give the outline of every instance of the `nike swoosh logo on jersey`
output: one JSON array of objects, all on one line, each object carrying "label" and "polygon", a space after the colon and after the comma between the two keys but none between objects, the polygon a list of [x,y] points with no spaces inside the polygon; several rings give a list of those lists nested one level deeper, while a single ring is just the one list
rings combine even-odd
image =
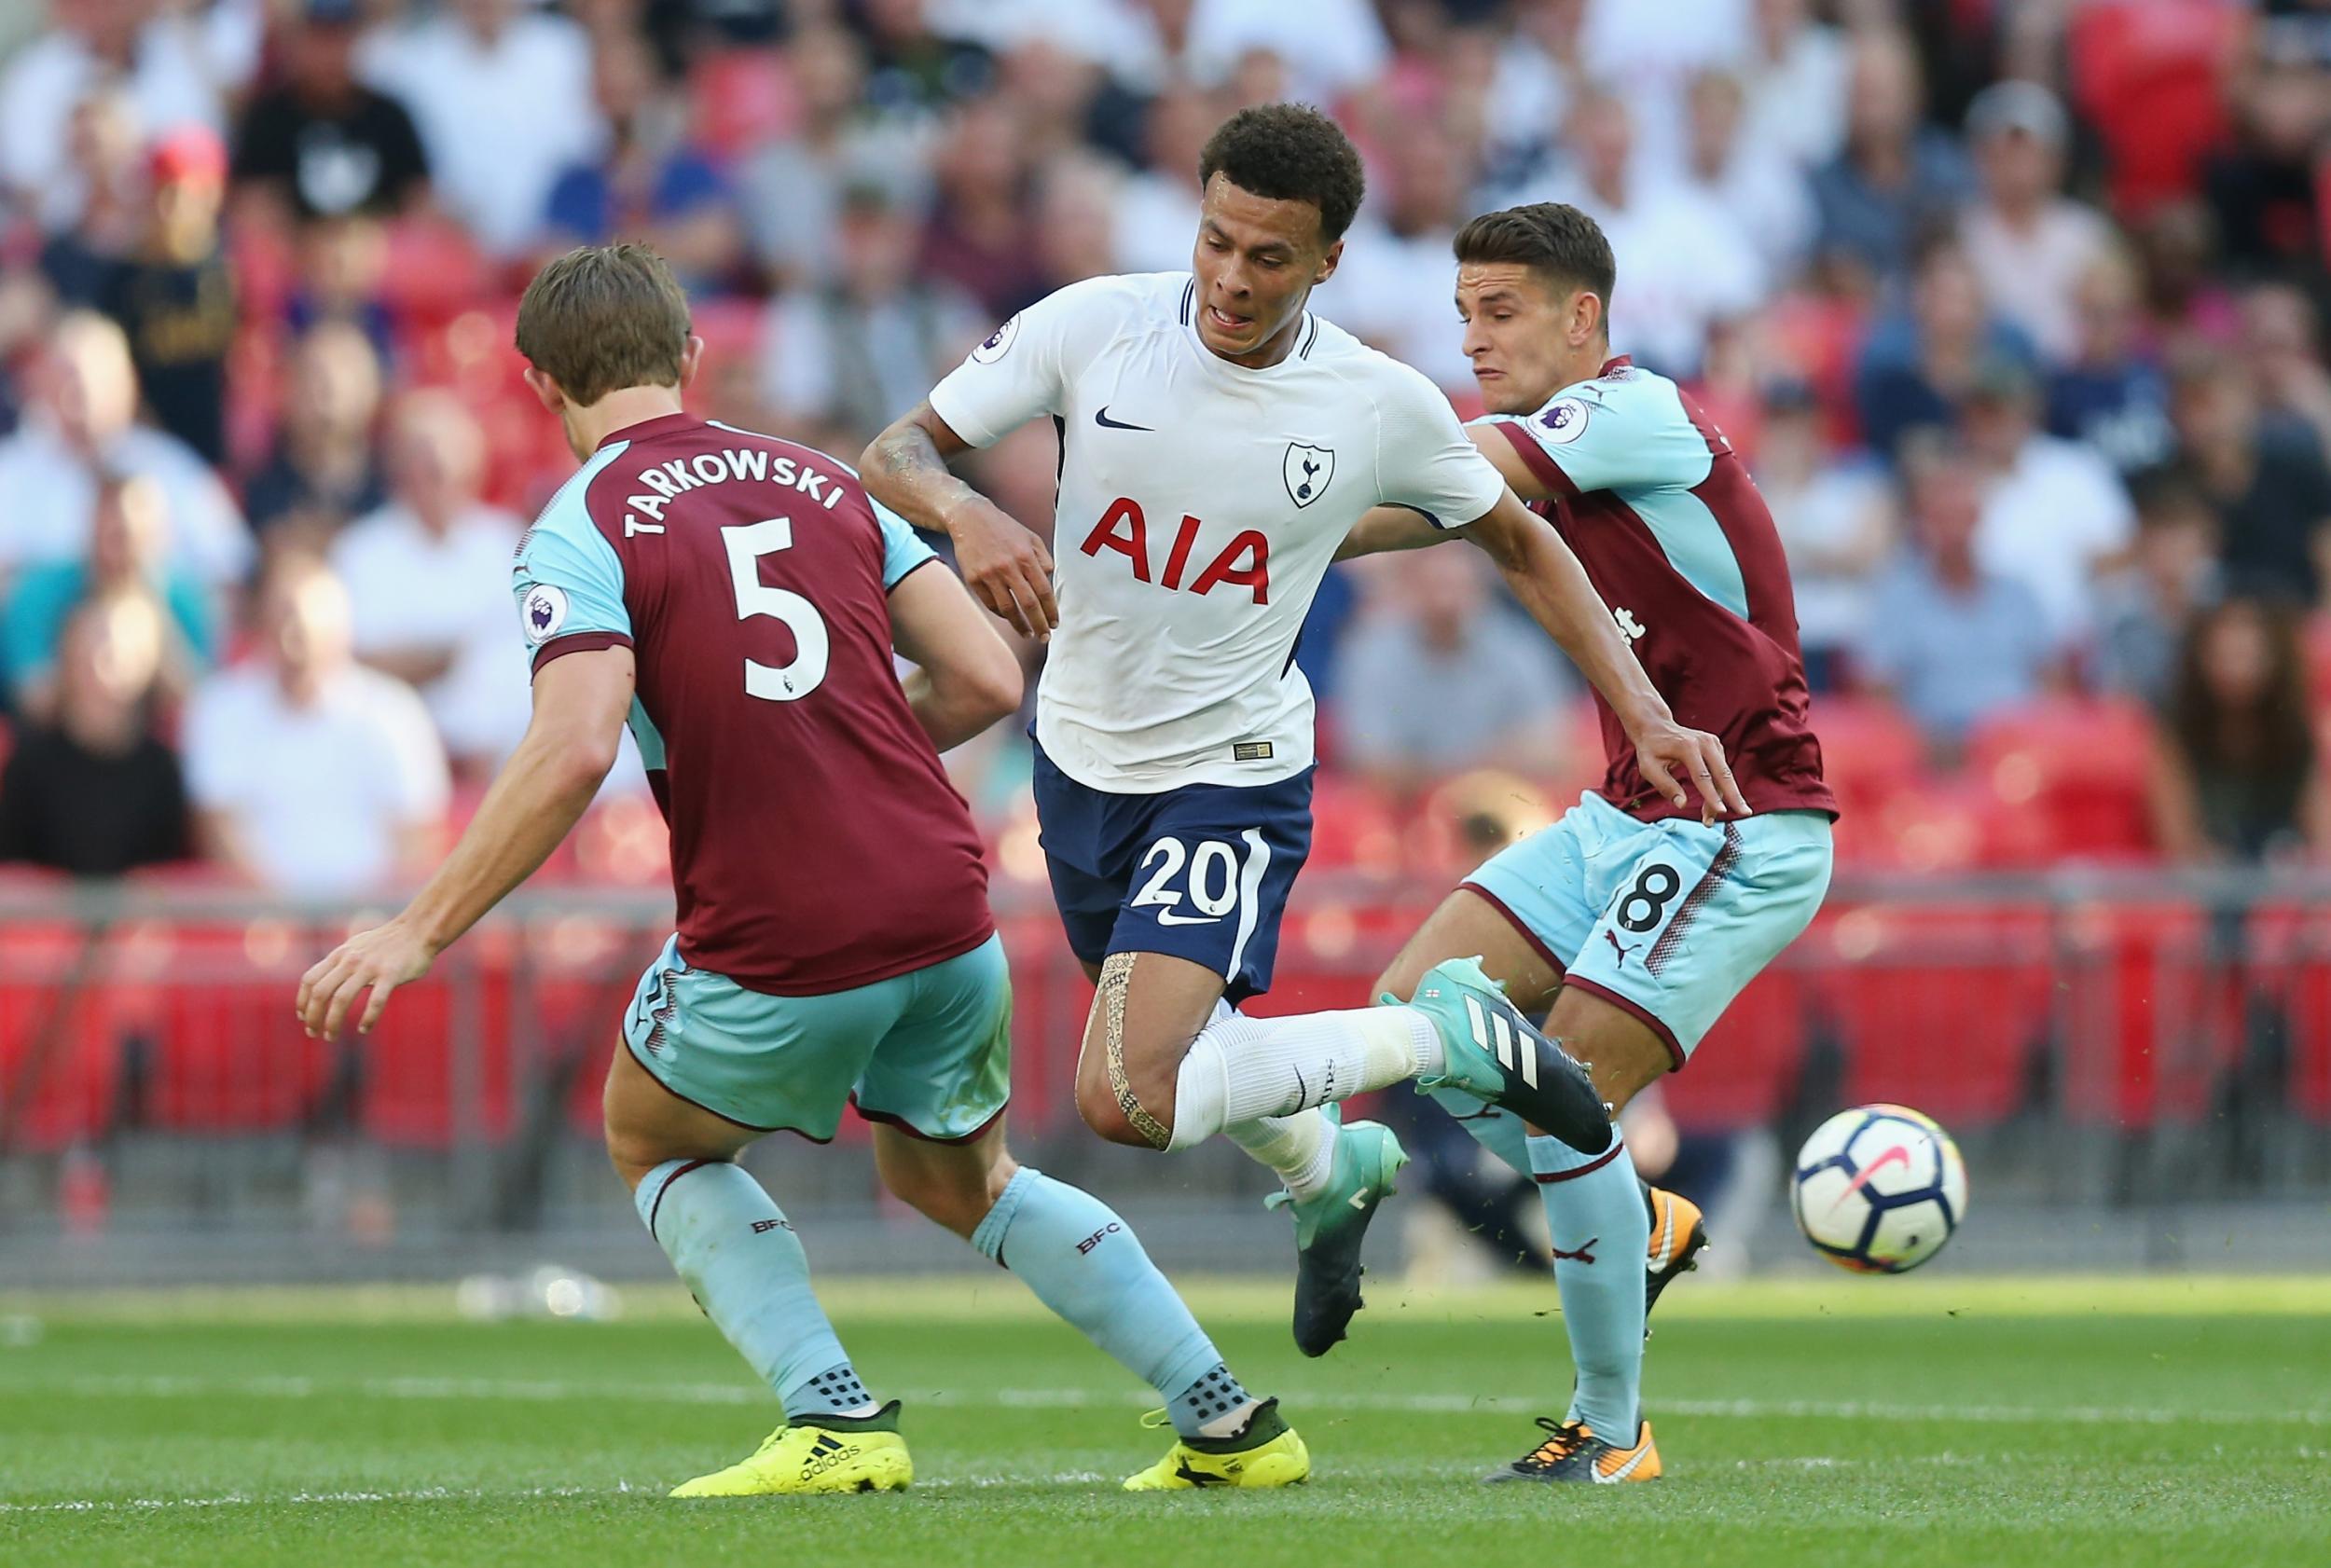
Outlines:
[{"label": "nike swoosh logo on jersey", "polygon": [[1156,916],[1161,925],[1182,926],[1220,923],[1223,916],[1219,915],[1202,916],[1190,916],[1178,915],[1171,911],[1161,909]]},{"label": "nike swoosh logo on jersey", "polygon": [[1143,432],[1153,432],[1153,428],[1114,420],[1110,417],[1107,406],[1103,406],[1096,414],[1096,423],[1104,428]]}]

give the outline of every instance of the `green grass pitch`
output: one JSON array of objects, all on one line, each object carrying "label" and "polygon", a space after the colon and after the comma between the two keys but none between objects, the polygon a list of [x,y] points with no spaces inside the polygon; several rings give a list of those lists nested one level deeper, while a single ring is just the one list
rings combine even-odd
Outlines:
[{"label": "green grass pitch", "polygon": [[620,1323],[462,1323],[444,1291],[0,1300],[0,1561],[15,1568],[106,1568],[106,1564],[406,1565],[917,1564],[917,1568],[1199,1563],[1641,1565],[2249,1565],[2331,1561],[2331,1281],[1897,1281],[1838,1279],[1730,1287],[1683,1282],[1660,1311],[1646,1396],[1668,1472],[1659,1484],[1601,1489],[1482,1488],[1474,1478],[1528,1444],[1533,1413],[1559,1412],[1567,1374],[1552,1288],[1427,1297],[1380,1290],[1352,1341],[1317,1364],[1294,1354],[1283,1320],[1286,1286],[1206,1286],[1192,1298],[1249,1386],[1276,1393],[1315,1452],[1314,1482],[1288,1492],[1123,1495],[1116,1480],[1163,1451],[1127,1379],[998,1277],[831,1288],[831,1310],[868,1382],[903,1398],[919,1478],[907,1495],[674,1505],[662,1489],[741,1455],[776,1422],[773,1407],[675,1287],[634,1291]]}]

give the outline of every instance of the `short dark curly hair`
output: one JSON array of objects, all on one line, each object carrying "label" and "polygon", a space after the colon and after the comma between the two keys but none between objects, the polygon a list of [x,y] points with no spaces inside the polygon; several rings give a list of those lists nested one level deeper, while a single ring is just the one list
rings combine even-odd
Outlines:
[{"label": "short dark curly hair", "polygon": [[1272,103],[1243,108],[1222,123],[1210,136],[1200,157],[1199,172],[1202,187],[1219,172],[1238,188],[1266,199],[1305,201],[1319,210],[1323,241],[1331,245],[1345,233],[1365,197],[1365,178],[1358,152],[1342,130],[1318,109],[1300,103]]},{"label": "short dark curly hair", "polygon": [[1546,280],[1569,288],[1581,288],[1596,294],[1607,312],[1615,284],[1616,262],[1608,240],[1592,216],[1568,204],[1541,202],[1486,213],[1472,219],[1456,234],[1453,248],[1459,264],[1511,263],[1527,267]]}]

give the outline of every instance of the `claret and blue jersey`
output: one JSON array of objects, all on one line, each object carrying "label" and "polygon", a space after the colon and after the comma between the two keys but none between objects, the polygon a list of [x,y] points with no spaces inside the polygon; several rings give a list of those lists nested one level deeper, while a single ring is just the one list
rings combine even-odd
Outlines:
[{"label": "claret and blue jersey", "polygon": [[1742,987],[1808,925],[1826,892],[1832,865],[1830,821],[1836,811],[1810,722],[1787,563],[1769,511],[1728,439],[1676,384],[1620,359],[1528,415],[1490,421],[1557,499],[1540,505],[1571,548],[1678,722],[1718,736],[1753,817],[1711,826],[1643,782],[1630,738],[1606,704],[1601,707],[1607,764],[1604,785],[1549,827],[1492,858],[1465,885],[1500,910],[1572,986],[1634,1014],[1662,1040],[1679,1066]]},{"label": "claret and blue jersey", "polygon": [[519,544],[512,585],[536,669],[568,653],[624,644],[635,650],[638,691],[628,721],[670,829],[681,954],[692,964],[767,994],[807,997],[868,984],[957,956],[992,935],[981,840],[896,680],[887,592],[934,557],[905,523],[870,501],[848,466],[808,447],[677,413],[615,432],[555,497]]},{"label": "claret and blue jersey", "polygon": [[[1836,812],[1811,723],[1786,558],[1768,508],[1727,437],[1677,384],[1620,358],[1610,361],[1594,378],[1565,388],[1535,414],[1490,420],[1558,499],[1542,506],[1579,559],[1679,723],[1718,736],[1749,805],[1759,812],[1799,809]],[[1600,705],[1608,766],[1602,792],[1613,805],[1647,821],[1698,810],[1679,807],[1644,784],[1623,730],[1607,705]]]}]

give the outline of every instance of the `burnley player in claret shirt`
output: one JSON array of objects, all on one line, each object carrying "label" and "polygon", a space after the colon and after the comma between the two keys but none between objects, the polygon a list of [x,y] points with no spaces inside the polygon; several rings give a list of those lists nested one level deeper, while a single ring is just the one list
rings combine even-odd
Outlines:
[{"label": "burnley player in claret shirt", "polygon": [[[584,247],[548,265],[527,290],[517,323],[527,378],[583,463],[519,543],[511,585],[535,672],[532,723],[448,860],[399,916],[352,938],[302,978],[297,1009],[311,1031],[334,1033],[368,991],[359,1027],[548,857],[592,801],[628,724],[669,823],[679,928],[639,982],[605,1084],[607,1148],[645,1224],[705,1312],[780,1400],[786,1420],[750,1457],[678,1487],[686,1498],[898,1490],[913,1479],[897,1403],[871,1396],[818,1303],[792,1223],[734,1156],[771,1130],[831,1140],[847,1107],[872,1122],[876,1165],[889,1190],[1023,1279],[1044,1303],[1154,1389],[1179,1436],[1164,1459],[1126,1481],[1136,1491],[1192,1485],[1192,1476],[1276,1487],[1306,1479],[1308,1452],[1271,1401],[1249,1396],[1121,1217],[1091,1195],[1013,1161],[1001,1125],[1010,1089],[1011,982],[988,906],[981,840],[938,755],[1018,708],[1018,662],[951,571],[839,461],[819,450],[690,416],[681,402],[703,348],[668,267],[643,247]],[[894,653],[917,667],[902,684]]]},{"label": "burnley player in claret shirt", "polygon": [[[1683,807],[1644,776],[1618,717],[1605,705],[1606,779],[1558,821],[1483,864],[1433,915],[1378,983],[1380,994],[1405,997],[1448,957],[1474,954],[1524,1010],[1552,1010],[1547,1030],[1590,1067],[1599,1095],[1618,1108],[1666,1071],[1680,1069],[1731,1000],[1813,919],[1830,880],[1835,808],[1811,724],[1789,574],[1771,514],[1729,440],[1676,383],[1612,355],[1607,321],[1616,280],[1611,247],[1592,218],[1569,205],[1540,204],[1482,215],[1455,238],[1456,299],[1467,351],[1491,415],[1469,432],[1512,488],[1548,516],[1578,557],[1646,673],[1683,722],[1720,736],[1749,810],[1719,822]],[[1469,1133],[1540,1185],[1577,1376],[1567,1412],[1528,1453],[1489,1479],[1612,1482],[1656,1478],[1661,1461],[1637,1407],[1646,1314],[1663,1286],[1690,1266],[1706,1239],[1694,1205],[1638,1182],[1623,1143],[1585,1154],[1501,1112],[1443,1095]],[[1439,536],[1407,515],[1383,510],[1365,518],[1344,553],[1430,545]]]}]

